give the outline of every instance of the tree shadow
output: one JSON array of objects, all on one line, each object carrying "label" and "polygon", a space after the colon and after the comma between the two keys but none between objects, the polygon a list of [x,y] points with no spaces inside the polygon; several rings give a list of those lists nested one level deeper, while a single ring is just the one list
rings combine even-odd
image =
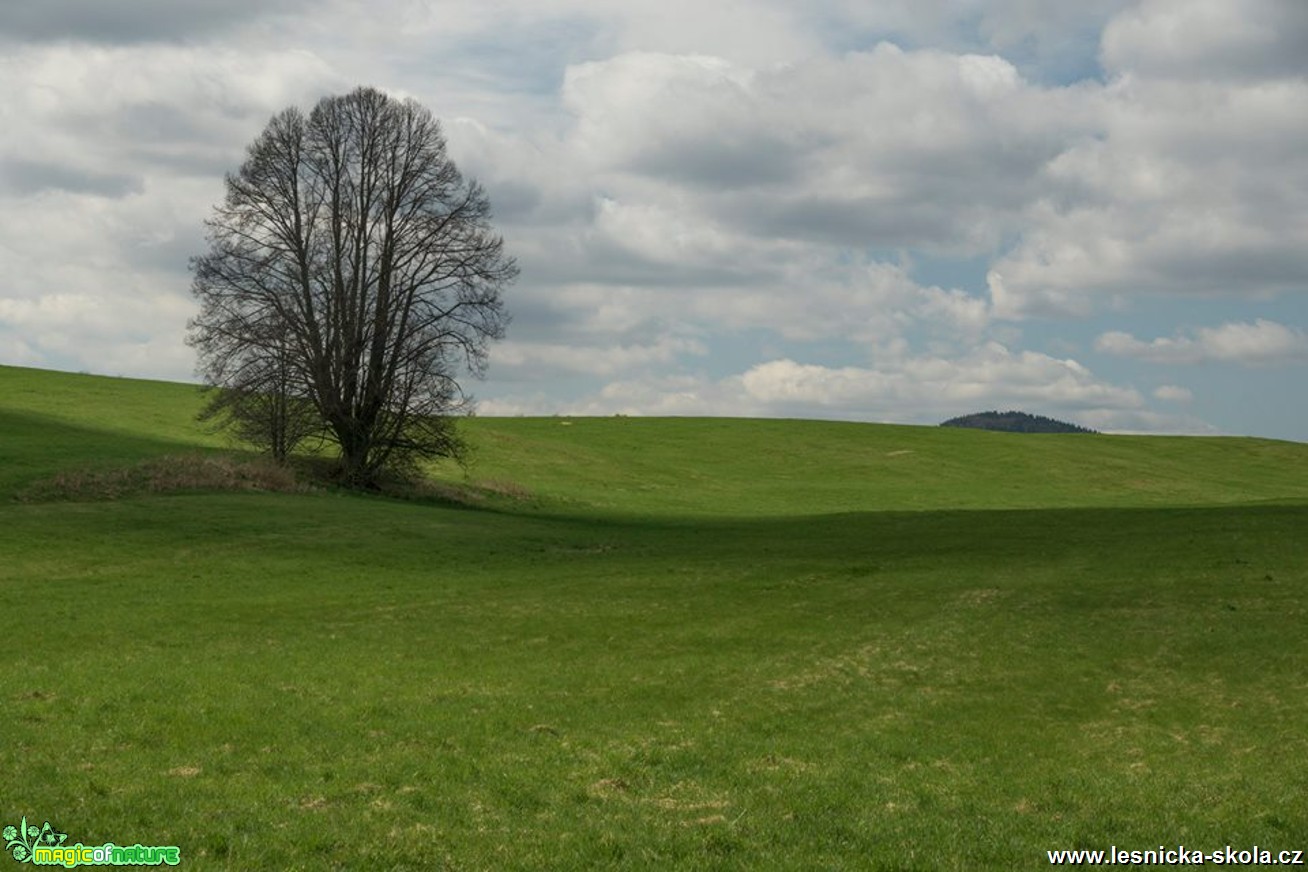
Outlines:
[{"label": "tree shadow", "polygon": [[0,495],[11,496],[19,489],[40,479],[71,470],[95,471],[108,469],[168,454],[221,451],[190,442],[127,434],[120,431],[72,424],[62,419],[37,413],[0,410]]}]

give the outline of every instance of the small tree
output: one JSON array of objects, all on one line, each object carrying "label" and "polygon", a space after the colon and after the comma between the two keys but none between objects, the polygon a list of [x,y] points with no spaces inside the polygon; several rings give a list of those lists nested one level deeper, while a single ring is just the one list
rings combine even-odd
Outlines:
[{"label": "small tree", "polygon": [[239,172],[226,178],[226,198],[206,224],[209,251],[193,260],[193,290],[202,307],[187,336],[199,357],[198,372],[217,392],[206,413],[229,422],[240,435],[284,458],[302,438],[319,433],[339,447],[341,477],[351,484],[370,484],[383,469],[427,458],[458,455],[460,447],[451,416],[465,411],[470,403],[458,380],[460,373],[483,374],[488,341],[502,337],[507,320],[500,293],[516,278],[517,268],[490,227],[490,205],[480,185],[464,179],[448,156],[439,125],[429,111],[412,101],[398,101],[373,88],[360,88],[347,95],[323,98],[308,116],[292,107],[275,116],[251,146]]},{"label": "small tree", "polygon": [[277,322],[269,334],[261,336],[251,328],[251,341],[243,345],[231,344],[230,350],[236,353],[221,359],[215,357],[209,361],[208,375],[214,382],[223,386],[214,392],[200,415],[201,420],[215,423],[219,429],[229,429],[240,439],[269,454],[279,462],[285,462],[302,442],[312,437],[324,435],[324,426],[316,408],[299,387],[304,381],[295,376],[296,368],[289,333],[283,322]]}]

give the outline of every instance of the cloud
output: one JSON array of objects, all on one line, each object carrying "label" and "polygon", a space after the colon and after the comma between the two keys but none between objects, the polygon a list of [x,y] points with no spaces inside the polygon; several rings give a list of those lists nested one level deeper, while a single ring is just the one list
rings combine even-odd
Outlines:
[{"label": "cloud", "polygon": [[31,45],[0,55],[0,81],[7,95],[0,116],[0,250],[7,274],[0,295],[0,334],[15,361],[97,371],[189,379],[195,357],[182,343],[187,318],[195,311],[189,296],[188,258],[202,251],[202,221],[223,192],[222,174],[237,167],[247,144],[275,111],[331,78],[322,61],[305,52],[238,51],[228,48],[147,44],[124,47],[53,44]]},{"label": "cloud", "polygon": [[[1022,350],[1059,348],[1059,320],[1112,309],[1125,320],[1144,298],[1155,312],[1196,297],[1235,301],[1213,319],[1239,323],[1241,302],[1299,295],[1308,285],[1308,102],[1302,4],[1294,0],[1108,0],[1079,4],[1005,0],[821,0],[801,5],[772,1],[602,0],[382,0],[367,6],[327,0],[301,16],[302,0],[171,3],[143,0],[98,5],[55,0],[0,9],[0,58],[0,257],[7,267],[0,356],[96,370],[137,355],[150,374],[188,377],[192,359],[181,343],[189,280],[184,261],[202,248],[201,223],[249,143],[274,112],[367,82],[422,101],[443,119],[459,167],[484,182],[522,277],[506,298],[515,319],[508,340],[494,349],[486,410],[577,408],[746,414],[881,415],[928,422],[978,406],[1025,406],[1102,426],[1197,428],[1196,421],[1151,410],[1148,405],[1183,402],[1178,392],[1106,381],[1070,361]],[[1257,350],[1231,351],[1201,330],[1159,340],[1101,337],[1104,352],[1131,358],[1259,360]],[[1251,346],[1278,340],[1257,322]]]},{"label": "cloud", "polygon": [[[865,12],[848,4],[829,4],[813,15],[870,34],[909,34],[951,43],[951,27],[972,21],[971,45],[1012,46],[1036,34],[1050,41],[1105,24],[1110,80],[1055,86],[1037,84],[1005,57],[929,49],[908,51],[886,42],[839,54],[820,52],[775,64],[748,63],[716,55],[637,51],[568,67],[560,96],[574,123],[501,164],[525,169],[498,182],[512,203],[531,204],[534,236],[548,204],[568,203],[575,233],[552,225],[545,268],[633,285],[650,283],[757,284],[758,265],[803,245],[839,261],[844,252],[900,250],[963,258],[989,257],[987,318],[1016,320],[1037,317],[1078,318],[1146,296],[1264,299],[1299,292],[1308,280],[1308,199],[1308,155],[1296,144],[1308,139],[1308,79],[1302,76],[1297,4],[1259,0],[1240,28],[1213,25],[1245,13],[1238,0],[1202,0],[1199,13],[1175,26],[1204,29],[1204,46],[1243,46],[1247,29],[1274,34],[1274,53],[1286,62],[1249,68],[1230,58],[1202,71],[1127,51],[1142,32],[1164,42],[1180,5],[1105,3],[1075,13],[1050,4],[881,4]],[[565,269],[558,253],[577,254]]]},{"label": "cloud", "polygon": [[1087,108],[1099,117],[1094,135],[1066,141],[1064,149],[1042,169],[1041,194],[1027,209],[1019,242],[993,264],[988,282],[997,316],[1011,318],[1045,315],[1077,317],[1143,295],[1201,296],[1214,298],[1261,299],[1301,291],[1308,282],[1308,200],[1301,195],[1308,183],[1308,154],[1296,144],[1308,138],[1308,67],[1304,53],[1308,7],[1290,2],[1224,0],[1164,1],[1125,10],[1104,32],[1105,58],[1116,75],[1104,88],[1086,92]]},{"label": "cloud", "polygon": [[11,2],[0,5],[0,39],[46,41],[78,40],[95,43],[134,43],[191,38],[248,25],[252,19],[279,12],[288,12],[309,6],[308,0],[188,0],[184,3],[173,0],[119,0],[87,3],[82,0],[42,0],[36,3]]},{"label": "cloud", "polygon": [[915,415],[976,407],[1036,407],[1044,409],[1136,408],[1144,404],[1137,391],[1101,382],[1075,360],[1062,360],[1032,352],[1013,353],[998,343],[992,342],[961,358],[910,357],[891,370],[873,370],[855,367],[830,368],[779,360],[756,366],[741,377],[747,395],[769,405],[798,410],[809,408],[851,412],[876,409],[881,415],[895,415],[897,409],[913,409]]},{"label": "cloud", "polygon": [[670,330],[683,337],[762,330],[789,341],[855,343],[876,349],[897,346],[906,330],[955,344],[975,343],[993,321],[987,300],[960,288],[918,284],[904,256],[871,254],[869,249],[986,250],[1018,219],[1042,165],[1056,154],[1067,131],[1084,125],[1074,94],[1031,86],[1002,58],[905,51],[885,44],[840,58],[812,57],[789,64],[753,67],[714,57],[639,52],[572,66],[564,75],[561,97],[573,123],[548,133],[518,137],[463,118],[450,125],[452,150],[485,182],[494,203],[508,202],[506,232],[525,270],[515,294],[532,312],[547,313],[553,340],[520,319],[514,329],[560,349],[546,357],[559,362],[582,347],[597,355],[631,337],[599,334],[604,330]]},{"label": "cloud", "polygon": [[[764,353],[779,343],[806,343],[825,349],[825,358],[837,354],[879,359],[901,353],[909,332],[949,350],[970,347],[989,330],[990,320],[985,301],[962,291],[916,284],[903,266],[868,259],[833,265],[826,254],[806,246],[793,246],[785,253],[759,251],[752,281],[713,285],[569,283],[547,286],[529,282],[513,290],[515,312],[524,313],[510,329],[510,337],[492,354],[491,371],[494,379],[551,379],[584,374],[612,377],[640,367],[684,368],[734,342]],[[739,240],[742,250],[751,251],[749,240]]]},{"label": "cloud", "polygon": [[191,367],[192,355],[173,340],[193,311],[189,299],[180,294],[156,294],[145,291],[136,294],[53,293],[34,300],[0,299],[0,347],[13,346],[20,352],[18,362],[29,362],[32,355],[79,363],[94,362],[96,372],[153,376],[172,376]]},{"label": "cloud", "polygon": [[808,24],[807,16],[800,14],[793,5],[780,2],[752,2],[748,0],[719,0],[713,3],[704,3],[697,0],[638,0],[623,5],[621,14],[613,14],[614,5],[603,0],[583,0],[583,2],[557,4],[562,7],[594,13],[600,10],[599,18],[607,23],[610,32],[612,55],[651,48],[666,54],[723,56],[742,63],[762,63],[780,57],[789,59],[811,55],[821,47]]},{"label": "cloud", "polygon": [[651,183],[673,186],[682,205],[761,238],[815,241],[837,246],[931,248],[975,253],[992,247],[1034,195],[1033,185],[1045,163],[1057,156],[1067,138],[1086,123],[1074,93],[1033,87],[1000,57],[903,50],[884,42],[871,50],[768,67],[743,67],[718,58],[634,54],[570,68],[564,80],[564,103],[578,119],[570,141],[619,189],[648,193]]},{"label": "cloud", "polygon": [[1205,436],[1218,435],[1221,431],[1210,424],[1191,415],[1162,412],[1146,409],[1127,410],[1115,409],[1095,409],[1079,414],[1077,423],[1101,432],[1128,434],[1168,434]]},{"label": "cloud", "polygon": [[1115,331],[1102,334],[1096,341],[1095,346],[1099,352],[1161,364],[1194,364],[1210,362],[1234,363],[1245,366],[1263,366],[1284,365],[1308,361],[1308,332],[1259,318],[1256,322],[1230,322],[1215,328],[1199,328],[1188,335],[1180,334],[1143,341],[1125,332]]},{"label": "cloud", "polygon": [[140,175],[84,170],[46,161],[12,158],[0,160],[0,191],[20,196],[26,196],[48,190],[59,190],[115,198],[142,193],[145,182]]},{"label": "cloud", "polygon": [[4,361],[6,365],[40,367],[48,362],[46,356],[34,348],[27,342],[19,336],[9,335],[4,330],[0,329],[0,361]]},{"label": "cloud", "polygon": [[1028,0],[880,0],[874,4],[857,0],[835,0],[806,6],[823,23],[829,42],[848,47],[876,39],[887,39],[906,46],[930,46],[958,53],[997,53],[1014,60],[1019,67],[1039,77],[1062,80],[1096,75],[1100,32],[1113,15],[1136,0],[1098,0],[1082,3],[1053,3]]},{"label": "cloud", "polygon": [[222,173],[235,167],[246,145],[276,111],[318,95],[336,79],[322,59],[303,51],[237,51],[229,48],[161,45],[98,47],[58,44],[31,46],[0,56],[0,80],[8,96],[0,111],[0,147],[22,168],[37,170],[36,175],[76,181],[70,189],[86,189],[88,180],[131,178],[132,188],[170,174],[201,175],[220,184]]},{"label": "cloud", "polygon": [[1308,44],[1308,6],[1292,0],[1144,0],[1109,21],[1102,36],[1102,56],[1105,66],[1112,70],[1183,79],[1230,78],[1256,79],[1302,75],[1305,69],[1304,47]]},{"label": "cloud", "polygon": [[594,163],[695,187],[707,184],[712,190],[786,183],[795,177],[803,144],[757,98],[753,87],[754,71],[713,56],[685,56],[640,52],[568,67],[562,89],[563,104],[578,118],[571,142]]},{"label": "cloud", "polygon": [[1156,398],[1165,402],[1180,403],[1188,403],[1193,399],[1193,395],[1190,390],[1182,387],[1171,385],[1164,385],[1157,388],[1153,393]]},{"label": "cloud", "polygon": [[551,343],[508,340],[496,347],[494,362],[497,374],[513,377],[528,377],[547,378],[562,373],[605,377],[657,364],[666,364],[686,355],[702,356],[709,352],[703,343],[690,339],[668,335],[648,344],[566,345]]},{"label": "cloud", "polygon": [[779,358],[756,364],[739,373],[716,380],[694,375],[658,376],[613,381],[586,398],[549,405],[537,397],[519,401],[501,400],[485,409],[491,414],[542,413],[755,416],[787,416],[929,423],[969,411],[990,408],[1023,408],[1075,417],[1142,411],[1146,403],[1136,390],[1102,381],[1078,362],[1030,352],[1014,352],[997,343],[989,343],[963,356],[907,355],[874,367],[832,367]]}]

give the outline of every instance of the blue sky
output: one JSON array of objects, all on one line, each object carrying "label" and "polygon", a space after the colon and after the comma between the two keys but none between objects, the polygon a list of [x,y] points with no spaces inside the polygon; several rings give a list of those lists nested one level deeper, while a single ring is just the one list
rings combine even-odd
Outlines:
[{"label": "blue sky", "polygon": [[506,297],[515,321],[474,391],[482,414],[666,414],[780,416],[927,423],[978,410],[1018,408],[1113,431],[1248,434],[1308,441],[1308,308],[1308,6],[1297,0],[1116,0],[1057,4],[1018,0],[816,0],[812,3],[558,0],[379,0],[368,5],[338,0],[122,0],[111,5],[53,0],[0,7],[0,259],[0,363],[188,381],[195,359],[182,342],[193,305],[186,262],[203,248],[202,223],[249,144],[274,112],[367,83],[422,102],[442,119],[455,162],[485,185],[521,277]]}]

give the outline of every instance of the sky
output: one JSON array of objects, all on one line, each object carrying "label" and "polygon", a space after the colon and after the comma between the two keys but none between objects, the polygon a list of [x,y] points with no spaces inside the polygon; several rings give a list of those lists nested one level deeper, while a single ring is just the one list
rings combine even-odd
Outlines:
[{"label": "sky", "polygon": [[1020,409],[1107,431],[1252,435],[1308,442],[1308,4],[1300,0],[807,0],[477,0],[48,0],[0,4],[0,364],[194,382],[196,358],[183,339],[195,311],[187,260],[204,252],[203,222],[223,196],[223,181],[274,113],[367,84],[422,103],[440,118],[455,163],[484,186],[521,278],[504,294],[513,324],[491,351],[487,378],[468,384],[482,415],[706,415],[813,418],[929,424],[974,411]]}]

